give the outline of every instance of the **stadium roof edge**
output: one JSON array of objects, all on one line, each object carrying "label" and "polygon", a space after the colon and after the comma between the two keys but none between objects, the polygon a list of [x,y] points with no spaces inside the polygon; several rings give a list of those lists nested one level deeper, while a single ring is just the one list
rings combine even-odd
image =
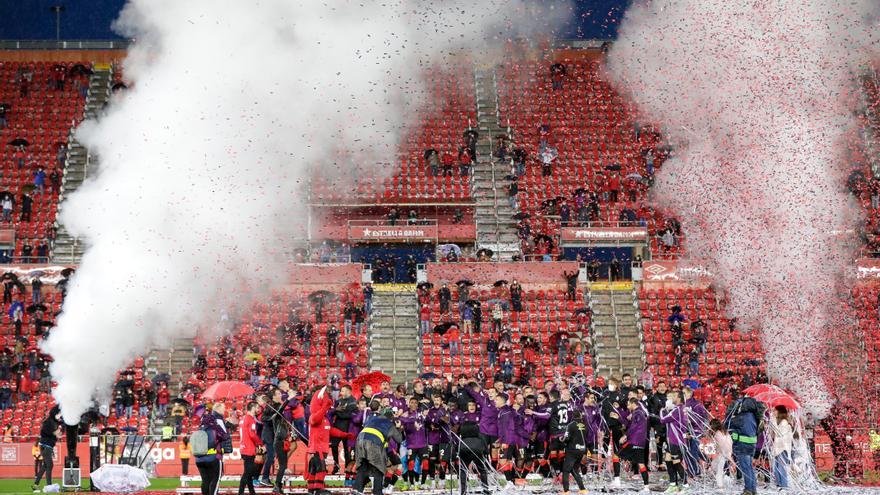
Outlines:
[{"label": "stadium roof edge", "polygon": [[131,40],[63,40],[59,41],[55,40],[0,40],[0,50],[122,50],[127,49],[132,42]]}]

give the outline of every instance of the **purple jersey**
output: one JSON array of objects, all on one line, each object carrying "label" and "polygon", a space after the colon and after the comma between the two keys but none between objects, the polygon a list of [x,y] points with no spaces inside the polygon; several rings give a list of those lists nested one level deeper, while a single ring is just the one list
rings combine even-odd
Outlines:
[{"label": "purple jersey", "polygon": [[548,427],[550,418],[550,408],[548,404],[543,405],[537,405],[533,410],[534,414],[531,415],[534,422],[534,428],[533,430],[536,434],[536,442],[542,443],[547,441],[549,437]]},{"label": "purple jersey", "polygon": [[603,427],[603,420],[601,414],[601,408],[597,405],[583,406],[583,421],[587,428],[586,440],[591,443],[597,443],[598,441],[599,435]]},{"label": "purple jersey", "polygon": [[347,440],[347,446],[350,448],[354,448],[356,442],[356,438],[362,429],[366,419],[370,417],[371,412],[368,408],[362,411],[359,410],[354,413],[349,424],[348,432],[353,433],[354,437]]},{"label": "purple jersey", "polygon": [[406,444],[408,449],[418,449],[427,447],[427,432],[425,426],[425,416],[423,412],[419,411],[408,411],[398,418],[404,427],[406,439]]},{"label": "purple jersey", "polygon": [[449,418],[448,412],[445,407],[430,408],[426,415],[427,439],[428,445],[436,445],[444,443],[448,443],[449,439],[448,430],[448,424]]},{"label": "purple jersey", "polygon": [[524,446],[522,439],[523,423],[523,419],[515,409],[507,405],[498,410],[498,427],[499,439],[502,445]]},{"label": "purple jersey", "polygon": [[499,412],[493,401],[489,399],[485,393],[477,393],[468,387],[467,391],[480,407],[480,418],[479,429],[481,434],[494,437],[499,436],[498,417]]},{"label": "purple jersey", "polygon": [[637,408],[629,413],[626,418],[621,417],[621,422],[626,429],[627,443],[637,447],[646,447],[648,443],[647,437],[648,429],[648,415],[641,403]]},{"label": "purple jersey", "polygon": [[682,446],[688,444],[685,436],[687,432],[687,419],[684,405],[680,405],[670,410],[661,410],[661,422],[667,426],[667,439],[670,445]]}]

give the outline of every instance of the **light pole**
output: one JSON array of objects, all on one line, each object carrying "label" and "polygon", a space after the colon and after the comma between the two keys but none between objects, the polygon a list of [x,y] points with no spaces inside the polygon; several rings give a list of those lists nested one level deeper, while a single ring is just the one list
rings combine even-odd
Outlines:
[{"label": "light pole", "polygon": [[66,8],[62,5],[54,5],[48,9],[55,14],[56,32],[56,40],[60,42],[60,15]]}]

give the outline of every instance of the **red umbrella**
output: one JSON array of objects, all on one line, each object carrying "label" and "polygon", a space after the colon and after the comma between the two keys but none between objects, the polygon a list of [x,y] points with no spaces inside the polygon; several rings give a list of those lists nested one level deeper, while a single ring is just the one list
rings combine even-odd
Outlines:
[{"label": "red umbrella", "polygon": [[761,384],[756,384],[749,387],[742,391],[744,394],[754,398],[756,395],[771,391],[785,393],[782,389],[774,385],[769,384],[765,383],[759,383]]},{"label": "red umbrella", "polygon": [[379,388],[382,382],[390,382],[391,378],[387,375],[378,371],[374,371],[357,377],[352,381],[352,386],[355,391],[359,393],[365,385],[369,385],[375,392]]},{"label": "red umbrella", "polygon": [[240,381],[220,381],[209,386],[202,395],[203,398],[213,400],[220,400],[237,398],[251,395],[255,392],[253,388],[245,383]]},{"label": "red umbrella", "polygon": [[780,387],[774,385],[764,384],[759,384],[748,388],[744,392],[756,400],[765,404],[770,407],[783,406],[790,410],[796,410],[800,407],[793,397]]}]

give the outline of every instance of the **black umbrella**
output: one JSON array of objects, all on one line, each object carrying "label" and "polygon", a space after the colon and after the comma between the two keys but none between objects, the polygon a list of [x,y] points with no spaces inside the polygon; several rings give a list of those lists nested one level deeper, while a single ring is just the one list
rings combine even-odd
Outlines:
[{"label": "black umbrella", "polygon": [[481,306],[481,304],[479,301],[475,300],[467,300],[465,304],[470,307],[472,307],[472,308]]},{"label": "black umbrella", "polygon": [[28,306],[26,309],[27,313],[32,314],[38,312],[36,311],[41,311],[45,312],[48,309],[46,305],[42,304],[35,304]]},{"label": "black umbrella", "polygon": [[439,324],[434,327],[433,332],[443,336],[450,328],[454,327],[458,327],[458,324],[454,322],[448,322]]},{"label": "black umbrella", "polygon": [[134,381],[132,380],[121,380],[116,383],[116,388],[119,389],[129,388],[134,386]]},{"label": "black umbrella", "polygon": [[484,256],[490,258],[494,255],[494,251],[488,248],[482,248],[475,253],[478,258]]},{"label": "black umbrella", "polygon": [[509,284],[508,283],[508,281],[502,279],[495,282],[494,282],[493,286],[498,287]]},{"label": "black umbrella", "polygon": [[70,76],[85,75],[90,75],[94,72],[91,69],[82,64],[75,64],[69,71]]},{"label": "black umbrella", "polygon": [[575,314],[587,314],[585,315],[591,314],[591,311],[587,308],[583,307],[585,308],[579,308],[575,310]]},{"label": "black umbrella", "polygon": [[519,212],[514,215],[513,214],[513,218],[518,220],[522,220],[530,218],[530,214],[523,212]]},{"label": "black umbrella", "polygon": [[165,382],[167,383],[170,379],[170,375],[167,373],[162,372],[154,376],[151,380],[154,384],[157,384],[161,382]]},{"label": "black umbrella", "polygon": [[550,208],[556,206],[558,200],[554,198],[555,199],[549,199],[542,201],[541,206],[543,208]]},{"label": "black umbrella", "polygon": [[18,138],[11,140],[8,144],[12,146],[28,146],[31,144],[26,139],[22,138]]},{"label": "black umbrella", "polygon": [[619,164],[611,164],[613,165],[608,165],[604,167],[605,170],[610,171],[620,171],[623,167]]},{"label": "black umbrella", "polygon": [[170,401],[171,404],[176,404],[174,403],[180,404],[187,408],[191,407],[191,405],[189,402],[182,398],[175,398]]},{"label": "black umbrella", "polygon": [[429,289],[433,288],[433,284],[429,282],[425,281],[427,282],[420,282],[417,286],[417,288],[425,288]]},{"label": "black umbrella", "polygon": [[671,310],[674,313],[681,312],[682,310],[681,306],[677,305],[676,305],[672,307]]},{"label": "black umbrella", "polygon": [[311,302],[315,303],[319,301],[327,302],[336,300],[337,296],[332,292],[325,290],[318,290],[309,294],[308,298]]},{"label": "black umbrella", "polygon": [[15,273],[11,272],[5,272],[0,279],[1,280],[10,280],[17,281],[18,277]]},{"label": "black umbrella", "polygon": [[65,278],[69,278],[74,272],[75,274],[75,269],[73,268],[65,268],[60,272],[61,276]]},{"label": "black umbrella", "polygon": [[534,236],[535,243],[536,242],[542,239],[546,241],[548,244],[548,246],[552,247],[553,243],[552,239],[549,235],[545,234],[538,234]]},{"label": "black umbrella", "polygon": [[121,81],[114,84],[113,83],[112,90],[115,91],[121,90],[123,89],[127,89],[127,85]]},{"label": "black umbrella", "polygon": [[429,372],[420,375],[420,378],[424,380],[428,380],[433,379],[439,377],[435,373]]},{"label": "black umbrella", "polygon": [[456,282],[456,285],[461,286],[473,286],[474,282],[468,279],[463,279]]}]

